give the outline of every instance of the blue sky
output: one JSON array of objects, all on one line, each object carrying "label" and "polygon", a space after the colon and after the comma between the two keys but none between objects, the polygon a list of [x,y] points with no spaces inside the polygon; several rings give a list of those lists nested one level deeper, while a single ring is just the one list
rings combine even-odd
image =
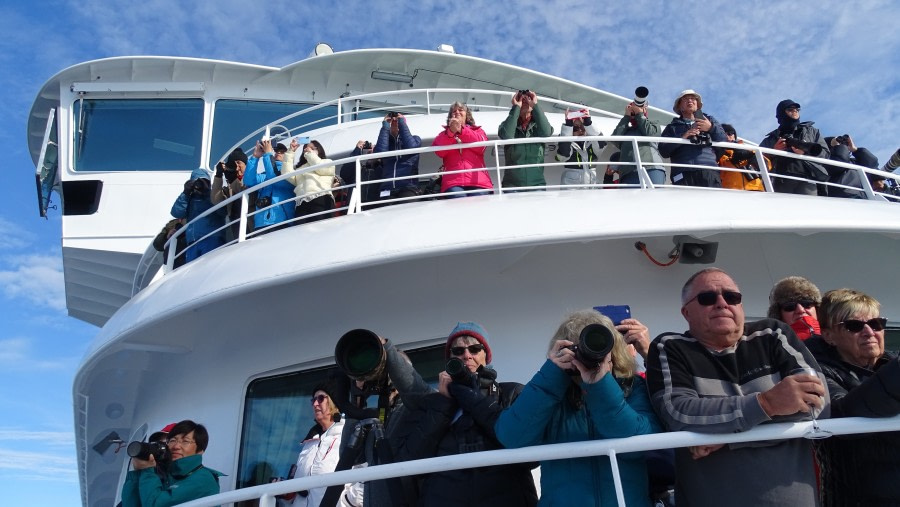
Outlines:
[{"label": "blue sky", "polygon": [[741,136],[758,142],[775,125],[774,110],[776,102],[789,97],[803,105],[803,120],[814,120],[825,136],[851,133],[858,145],[870,148],[883,163],[900,144],[900,72],[900,4],[891,0],[795,2],[730,2],[717,7],[708,2],[649,2],[547,1],[450,3],[425,0],[410,6],[386,1],[295,2],[254,3],[234,0],[63,1],[41,0],[34,2],[4,2],[0,9],[0,81],[5,94],[0,104],[0,146],[7,159],[0,213],[0,403],[0,505],[80,506],[72,431],[71,381],[96,328],[66,316],[61,262],[59,212],[51,209],[49,221],[38,217],[33,163],[26,149],[25,124],[33,98],[43,83],[59,70],[79,62],[103,57],[143,54],[189,56],[279,66],[304,58],[319,41],[331,44],[336,51],[372,47],[435,49],[440,42],[453,45],[457,52],[532,68],[630,97],[637,85],[649,86],[651,104],[668,109],[681,89],[692,88],[702,93],[705,112],[734,125]]}]

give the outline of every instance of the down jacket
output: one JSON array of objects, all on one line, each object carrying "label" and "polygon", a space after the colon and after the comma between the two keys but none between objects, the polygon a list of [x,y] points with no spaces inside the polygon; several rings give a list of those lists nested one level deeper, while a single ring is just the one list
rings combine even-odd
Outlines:
[{"label": "down jacket", "polygon": [[[626,394],[610,373],[594,384],[574,385],[570,376],[548,359],[526,386],[514,404],[500,415],[495,426],[498,439],[508,448],[612,438],[619,438],[661,432],[661,427],[652,407],[644,380],[638,376],[633,377],[630,393]],[[554,460],[541,463],[541,505],[613,506],[617,504],[610,462],[607,456]],[[618,464],[625,496],[625,504],[629,506],[650,506],[648,479],[643,453],[629,453],[618,456]],[[583,389],[583,406],[577,407],[566,395],[571,388]]]},{"label": "down jacket", "polygon": [[[253,156],[248,157],[247,167],[244,173],[243,180],[245,187],[252,187],[274,178],[281,174],[281,168],[285,165],[281,162],[274,161],[273,153],[266,153],[260,158]],[[276,205],[253,215],[254,224],[257,229],[282,222],[294,218],[295,203],[291,202],[286,205]],[[288,181],[282,180],[257,191],[256,200],[269,197],[273,205],[292,199],[294,195],[294,186]]]},{"label": "down jacket", "polygon": [[[522,388],[522,384],[487,382],[488,387],[478,390],[453,383],[450,387],[452,398],[439,393],[425,394],[418,401],[411,396],[404,399],[405,406],[416,412],[409,415],[416,421],[415,428],[400,445],[397,458],[401,461],[431,457],[452,455],[503,448],[494,435],[494,425],[500,413],[511,405]],[[530,469],[534,464],[512,464],[498,466],[469,468],[429,474],[423,480],[419,505],[424,507],[447,506],[487,507],[500,506],[534,506],[538,501]]]},{"label": "down jacket", "polygon": [[[462,147],[434,152],[443,160],[443,171],[451,171],[481,168],[485,168],[484,159],[485,146],[477,147]],[[465,173],[449,174],[443,174],[441,181],[441,191],[444,192],[449,188],[456,186],[492,189],[493,185],[489,173],[484,170]],[[435,137],[432,146],[449,146],[460,144],[480,142],[489,140],[481,127],[468,125],[464,125],[458,135],[455,135],[447,128]]]},{"label": "down jacket", "polygon": [[[391,191],[401,188],[417,186],[418,182],[415,178],[406,179],[397,181],[396,178],[418,175],[419,154],[414,154],[399,156],[388,156],[382,158],[382,167],[381,178],[392,178],[391,181],[381,182],[380,191]],[[373,153],[381,153],[399,150],[420,148],[421,144],[420,136],[412,135],[407,125],[405,118],[398,118],[398,134],[397,138],[390,136],[390,123],[385,121],[382,125],[377,142],[374,147]]]},{"label": "down jacket", "polygon": [[[817,442],[816,453],[820,466],[824,507],[849,506],[875,506],[900,505],[900,490],[896,483],[900,473],[900,432],[874,433],[856,436],[836,436]],[[832,417],[887,417],[900,414],[900,364],[896,354],[888,352],[878,359],[872,369],[856,366],[842,360],[836,348],[830,345],[819,335],[815,335],[804,342],[819,364],[824,374],[831,399]]]},{"label": "down jacket", "polygon": [[[303,172],[298,172],[293,176],[286,178],[294,187],[294,194],[298,198],[295,205],[299,206],[300,202],[312,200],[323,195],[330,194],[335,176],[335,165],[327,165],[311,171]],[[305,166],[309,167],[324,163],[331,163],[332,159],[320,158],[317,152],[313,150],[301,154],[305,161],[298,167],[294,168],[295,152],[288,150],[285,154],[283,168],[285,173],[292,173],[306,170]]]}]

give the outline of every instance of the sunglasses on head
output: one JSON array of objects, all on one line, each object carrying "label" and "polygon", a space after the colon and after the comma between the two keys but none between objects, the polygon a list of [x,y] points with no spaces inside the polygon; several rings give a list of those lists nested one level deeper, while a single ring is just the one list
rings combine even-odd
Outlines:
[{"label": "sunglasses on head", "polygon": [[703,306],[711,306],[716,303],[720,294],[728,305],[736,305],[741,303],[742,299],[742,293],[735,291],[729,291],[727,290],[720,293],[715,291],[703,291],[694,296],[688,303],[693,300],[696,299],[698,303]]},{"label": "sunglasses on head", "polygon": [[464,347],[451,347],[450,351],[452,355],[456,356],[460,356],[464,354],[467,349],[471,355],[475,355],[484,350],[484,346],[480,344],[474,344]]},{"label": "sunglasses on head", "polygon": [[780,304],[781,311],[788,312],[794,311],[797,305],[801,305],[804,309],[809,309],[815,306],[815,301],[809,300],[799,300],[795,301],[790,301]]},{"label": "sunglasses on head", "polygon": [[880,318],[874,318],[867,321],[863,321],[854,319],[850,319],[840,322],[839,324],[843,325],[847,331],[854,333],[861,332],[866,324],[874,331],[880,331],[885,329],[887,321],[887,318],[878,317]]},{"label": "sunglasses on head", "polygon": [[311,397],[311,403],[315,404],[317,401],[320,405],[322,403],[328,398],[327,395],[321,394],[317,395],[315,395]]}]

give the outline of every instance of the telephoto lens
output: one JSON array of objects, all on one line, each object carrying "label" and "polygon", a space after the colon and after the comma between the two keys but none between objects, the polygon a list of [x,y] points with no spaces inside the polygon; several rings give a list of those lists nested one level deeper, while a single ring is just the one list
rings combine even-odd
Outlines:
[{"label": "telephoto lens", "polygon": [[613,335],[608,328],[600,324],[590,324],[583,328],[580,334],[579,339],[580,344],[575,351],[576,358],[586,367],[590,369],[597,368],[602,360],[610,353],[613,347],[614,341]]},{"label": "telephoto lens", "polygon": [[386,353],[382,345],[380,337],[372,331],[364,329],[354,329],[344,334],[338,341],[335,348],[335,360],[339,368],[348,376],[355,380],[368,381],[380,379],[385,372],[386,360]]}]

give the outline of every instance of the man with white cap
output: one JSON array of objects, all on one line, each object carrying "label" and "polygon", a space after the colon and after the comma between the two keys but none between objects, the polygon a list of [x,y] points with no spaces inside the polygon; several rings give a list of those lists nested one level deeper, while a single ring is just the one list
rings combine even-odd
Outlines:
[{"label": "man with white cap", "polygon": [[[721,188],[721,181],[716,158],[711,142],[722,142],[727,140],[725,133],[720,124],[714,117],[704,114],[701,110],[703,105],[701,95],[692,89],[685,89],[676,99],[672,110],[680,116],[671,121],[662,132],[662,136],[689,140],[691,144],[660,143],[659,152],[664,157],[670,158],[673,164],[685,164],[671,167],[671,179],[673,184],[677,185]],[[704,169],[693,166],[710,166],[716,169]]]}]

